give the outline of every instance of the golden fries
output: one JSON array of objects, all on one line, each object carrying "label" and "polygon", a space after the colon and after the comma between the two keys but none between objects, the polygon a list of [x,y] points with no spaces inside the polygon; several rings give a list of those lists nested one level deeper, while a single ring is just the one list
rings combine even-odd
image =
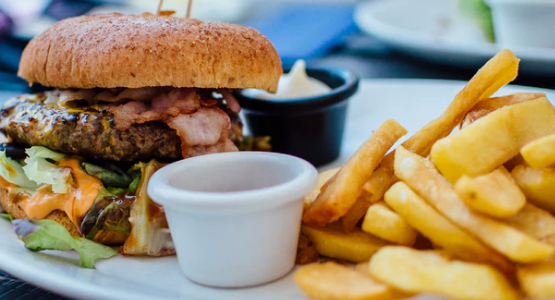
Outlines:
[{"label": "golden fries", "polygon": [[504,167],[501,167],[487,174],[473,178],[463,175],[456,183],[454,187],[460,198],[472,209],[485,215],[497,218],[509,218],[516,215],[525,204],[526,200],[525,196]]},{"label": "golden fries", "polygon": [[555,262],[547,262],[526,266],[522,266],[518,268],[518,272],[517,274],[520,285],[526,295],[534,299],[550,299],[555,298]]},{"label": "golden fries", "polygon": [[362,230],[390,242],[408,246],[412,246],[417,238],[417,231],[408,224],[403,218],[393,211],[385,204],[383,202],[374,203],[369,209],[362,224]]},{"label": "golden fries", "polygon": [[386,202],[413,227],[430,240],[434,244],[462,259],[470,261],[485,263],[490,263],[505,273],[510,273],[514,271],[514,265],[507,259],[498,253],[490,249],[473,237],[452,223],[430,206],[419,196],[415,193],[403,182],[398,182],[391,187],[384,197]]},{"label": "golden fries", "polygon": [[451,182],[456,182],[462,175],[477,176],[490,172],[518,154],[522,146],[533,140],[550,134],[555,133],[555,109],[547,99],[540,98],[535,100],[524,102],[501,108],[476,122],[451,135],[435,143],[431,152],[431,159],[442,174]]},{"label": "golden fries", "polygon": [[[311,299],[326,300],[386,300],[397,299],[406,297],[406,294],[402,293],[387,285],[376,281],[369,276],[369,272],[365,273],[357,271],[351,268],[331,262],[319,264],[316,263],[304,266],[295,273],[295,280],[304,293]],[[366,265],[368,269],[368,263]]]},{"label": "golden fries", "polygon": [[464,119],[461,125],[468,125],[483,117],[496,110],[505,106],[511,105],[536,99],[547,96],[543,93],[517,93],[501,97],[490,98],[479,101],[467,114]]},{"label": "golden fries", "polygon": [[466,114],[482,99],[489,98],[501,87],[513,81],[518,76],[518,70],[519,60],[510,50],[503,50],[496,55],[485,64],[456,96],[441,116],[426,125],[404,143],[403,146],[410,151],[425,157],[428,156],[433,145],[436,141],[450,134],[457,125],[461,123]]},{"label": "golden fries", "polygon": [[527,200],[541,208],[545,209],[552,213],[555,213],[555,201],[553,201],[555,193],[555,169],[551,169],[537,170],[530,167],[518,166],[511,171],[511,174],[515,181],[520,187],[526,196]]},{"label": "golden fries", "polygon": [[[495,91],[516,77],[519,60],[508,50],[501,52],[484,66],[456,97],[441,116],[429,123],[396,149],[385,155],[386,151],[405,131],[396,123],[384,124],[340,170],[321,174],[319,185],[304,201],[310,205],[303,216],[302,234],[310,239],[319,254],[357,264],[353,267],[332,263],[307,265],[299,270],[295,277],[305,294],[314,299],[391,299],[421,293],[435,294],[456,299],[494,299],[505,300],[522,299],[524,291],[528,297],[541,299],[555,297],[555,175],[555,109],[542,93],[519,93],[501,97],[490,98]],[[462,129],[448,136],[458,124]]]},{"label": "golden fries", "polygon": [[339,171],[333,178],[331,183],[327,184],[309,208],[304,212],[303,221],[306,224],[316,226],[322,226],[338,219],[346,213],[355,202],[363,186],[388,150],[401,137],[407,133],[406,129],[393,120],[388,120],[381,125],[375,132],[357,151]]},{"label": "golden fries", "polygon": [[340,259],[355,263],[368,261],[373,254],[382,247],[387,246],[387,242],[373,236],[358,229],[348,233],[344,233],[337,229],[313,227],[302,225],[302,234],[309,238],[314,244],[320,254],[328,257]]},{"label": "golden fries", "polygon": [[441,295],[458,299],[487,300],[504,300],[521,299],[519,293],[515,290],[504,276],[492,267],[485,265],[465,262],[453,261],[434,251],[420,251],[398,246],[388,246],[377,252],[370,261],[370,274],[380,281],[391,285],[403,291],[411,293],[429,293]]},{"label": "golden fries", "polygon": [[[391,185],[398,180],[392,175],[392,171],[385,168],[379,167],[371,176],[369,180],[365,184],[357,200],[347,213],[343,216],[341,220],[344,231],[349,231],[353,229],[359,221],[363,218],[371,204],[375,203],[381,200],[384,194]],[[387,164],[388,155],[384,159],[381,164]]]},{"label": "golden fries", "polygon": [[524,146],[520,151],[521,154],[525,161],[532,167],[538,169],[542,169],[555,166],[555,133],[538,139],[531,142]]},{"label": "golden fries", "polygon": [[531,204],[527,203],[521,211],[514,217],[506,221],[508,224],[521,231],[547,244],[555,246],[555,218],[550,213]]},{"label": "golden fries", "polygon": [[[427,158],[434,143],[450,134],[462,121],[468,112],[482,99],[491,97],[498,89],[514,80],[518,74],[519,59],[509,50],[503,50],[487,62],[455,97],[441,116],[430,122],[403,143],[404,147],[410,151]],[[363,202],[370,198],[376,201],[382,198],[388,188],[397,181],[393,174],[393,168],[394,152],[387,155],[380,164],[380,170],[375,171],[375,176],[371,176],[369,180],[364,186],[365,191],[372,194],[371,198],[366,194],[363,199],[357,200]],[[363,216],[370,203],[364,203],[358,205],[363,211],[350,211],[345,218],[343,225],[344,229],[351,230]]]},{"label": "golden fries", "polygon": [[371,277],[370,271],[369,268],[369,261],[365,261],[367,262],[361,262],[355,265],[355,270],[361,273]]},{"label": "golden fries", "polygon": [[334,168],[329,170],[322,172],[318,174],[318,181],[317,185],[310,193],[305,196],[304,201],[304,210],[308,209],[308,208],[314,201],[320,193],[321,188],[325,185],[326,182],[336,174],[339,169],[340,168]]},{"label": "golden fries", "polygon": [[402,180],[418,194],[422,196],[434,207],[454,223],[471,233],[486,244],[514,261],[524,263],[541,261],[554,253],[554,248],[538,241],[519,231],[505,224],[476,213],[472,212],[457,195],[453,187],[444,177],[439,174],[430,161],[429,161],[400,147],[396,149],[395,166],[395,175]]}]

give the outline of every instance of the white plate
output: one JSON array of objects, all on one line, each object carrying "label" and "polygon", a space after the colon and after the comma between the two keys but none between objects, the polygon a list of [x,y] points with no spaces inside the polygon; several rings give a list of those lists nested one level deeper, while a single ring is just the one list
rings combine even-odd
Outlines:
[{"label": "white plate", "polygon": [[[366,33],[377,37],[389,44],[396,49],[412,56],[433,62],[474,69],[481,67],[486,61],[498,52],[500,48],[493,44],[486,41],[477,27],[470,21],[461,16],[457,6],[457,0],[375,0],[360,4],[357,8],[355,14],[355,20],[359,27]],[[511,48],[522,61],[521,66],[521,73],[537,75],[555,75],[555,49],[523,47]]]},{"label": "white plate", "polygon": [[[181,273],[175,257],[157,258],[132,258],[120,256],[97,263],[97,270],[79,268],[75,264],[76,254],[51,251],[40,253],[34,253],[25,249],[22,242],[18,241],[9,223],[0,219],[0,269],[31,283],[60,294],[82,299],[152,300],[169,299],[189,299],[193,300],[210,299],[262,300],[266,299],[279,300],[304,299],[302,293],[295,285],[292,274],[272,283],[248,289],[218,289],[201,286],[188,281]],[[409,130],[409,135],[440,114],[463,86],[465,82],[449,81],[415,80],[362,80],[358,94],[351,100],[344,144],[341,158],[334,165],[346,160],[371,133],[384,121],[389,118],[395,119]],[[555,99],[555,91],[551,91],[522,87],[506,87],[501,90],[500,94],[506,94],[518,91],[545,91],[551,99]],[[419,300],[439,299],[420,295]]]}]

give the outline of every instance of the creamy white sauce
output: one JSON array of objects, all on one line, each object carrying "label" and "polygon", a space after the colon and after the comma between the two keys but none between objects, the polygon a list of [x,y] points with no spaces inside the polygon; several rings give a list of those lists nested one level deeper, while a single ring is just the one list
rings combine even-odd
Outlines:
[{"label": "creamy white sauce", "polygon": [[272,94],[261,90],[248,90],[247,94],[252,97],[265,100],[283,100],[297,98],[301,98],[321,95],[329,92],[331,88],[322,82],[308,76],[306,72],[305,64],[305,60],[297,60],[289,73],[282,75],[279,81],[278,90],[276,94]]}]

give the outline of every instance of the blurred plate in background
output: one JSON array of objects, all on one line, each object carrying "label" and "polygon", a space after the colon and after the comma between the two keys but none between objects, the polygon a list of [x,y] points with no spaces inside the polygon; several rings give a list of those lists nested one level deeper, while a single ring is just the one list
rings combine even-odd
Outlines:
[{"label": "blurred plate in background", "polygon": [[[249,14],[252,0],[194,0],[192,8],[191,16],[198,19],[206,21],[222,21],[226,22],[237,23],[241,21]],[[112,0],[115,5],[98,6],[90,11],[89,14],[94,14],[116,12],[130,14],[148,12],[155,13],[158,4],[158,0],[128,0],[124,1],[120,0],[116,1]],[[164,0],[163,6],[163,10],[172,10],[176,11],[176,16],[185,17],[188,1],[186,0]]]},{"label": "blurred plate in background", "polygon": [[[458,0],[375,0],[360,4],[355,11],[355,21],[361,30],[382,40],[399,51],[411,56],[436,63],[456,66],[466,68],[475,69],[480,67],[500,50],[498,46],[487,41],[476,26],[470,21],[462,17],[458,7]],[[521,73],[528,75],[555,76],[555,49],[524,47],[510,49],[522,60],[520,67]]]},{"label": "blurred plate in background", "polygon": [[[251,0],[195,0],[192,8],[191,17],[206,21],[221,21],[234,23],[238,23],[244,20],[251,12]],[[42,12],[50,2],[45,0],[31,0],[37,3],[31,6],[36,9],[27,8],[27,2],[16,3],[11,1],[9,5],[0,1],[0,8],[8,8],[8,13],[20,12],[24,11],[27,16],[16,18],[16,25],[14,34],[17,38],[28,41],[54,24],[57,20],[51,16],[37,15],[36,12]],[[126,14],[138,14],[146,12],[155,13],[158,5],[158,0],[105,0],[101,1],[89,1],[96,5],[86,14],[100,14],[116,12]],[[163,10],[172,10],[176,11],[176,16],[185,17],[188,2],[185,0],[164,0]]]}]

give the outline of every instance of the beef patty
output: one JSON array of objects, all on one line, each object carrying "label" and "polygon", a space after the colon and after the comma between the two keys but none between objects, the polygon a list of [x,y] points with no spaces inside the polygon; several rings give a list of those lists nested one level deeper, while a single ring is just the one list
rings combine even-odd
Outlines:
[{"label": "beef patty", "polygon": [[38,95],[25,95],[9,101],[0,112],[1,116],[0,129],[15,142],[30,146],[42,146],[68,154],[75,154],[96,159],[120,161],[146,160],[154,158],[162,160],[174,160],[182,158],[181,151],[181,142],[175,131],[162,122],[150,122],[132,125],[128,130],[122,131],[115,129],[113,115],[105,111],[99,111],[92,108],[66,108],[45,104],[45,97]]}]

